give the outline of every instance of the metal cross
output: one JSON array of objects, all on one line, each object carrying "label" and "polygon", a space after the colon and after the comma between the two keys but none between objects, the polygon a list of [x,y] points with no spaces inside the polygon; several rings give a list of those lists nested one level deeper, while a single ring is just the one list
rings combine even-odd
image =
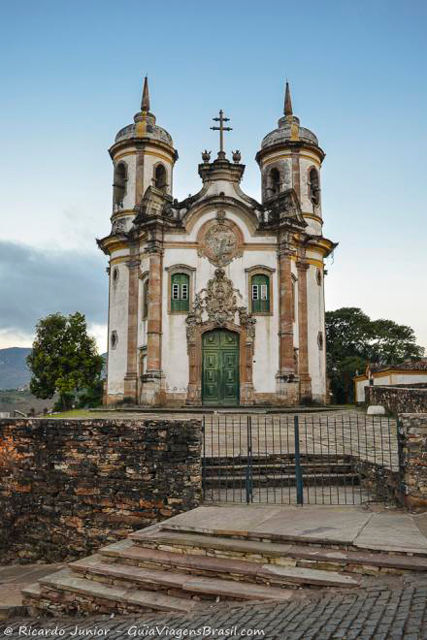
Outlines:
[{"label": "metal cross", "polygon": [[224,146],[223,131],[230,131],[233,129],[230,127],[224,127],[224,122],[231,120],[223,116],[223,110],[219,110],[219,117],[213,118],[213,120],[220,123],[218,128],[214,126],[210,129],[215,130],[220,132],[220,150],[218,154],[218,158],[224,159],[225,157]]}]

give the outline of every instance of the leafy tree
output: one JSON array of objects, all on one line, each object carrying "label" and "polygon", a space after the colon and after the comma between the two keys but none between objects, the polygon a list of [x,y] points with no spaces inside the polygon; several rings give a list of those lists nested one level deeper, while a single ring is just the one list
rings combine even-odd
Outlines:
[{"label": "leafy tree", "polygon": [[86,322],[84,314],[77,312],[68,316],[58,313],[52,314],[40,320],[36,327],[36,334],[31,353],[27,358],[27,363],[32,373],[30,384],[30,390],[36,397],[44,399],[51,398],[57,392],[60,397],[60,402],[63,410],[71,409],[75,393],[87,392],[99,387],[101,374],[103,366],[103,359],[97,352],[95,340],[88,335]]},{"label": "leafy tree", "polygon": [[327,370],[335,402],[341,403],[353,401],[353,384],[352,379],[357,371],[363,372],[368,363],[389,364],[397,364],[407,359],[416,359],[424,355],[424,349],[416,344],[416,339],[413,329],[407,326],[398,324],[390,320],[381,319],[372,321],[361,309],[353,307],[348,307],[326,312]]}]

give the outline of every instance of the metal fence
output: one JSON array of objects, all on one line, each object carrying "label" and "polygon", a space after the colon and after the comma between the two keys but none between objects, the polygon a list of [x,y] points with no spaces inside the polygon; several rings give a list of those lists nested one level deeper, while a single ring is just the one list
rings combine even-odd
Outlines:
[{"label": "metal fence", "polygon": [[341,412],[286,415],[228,414],[209,415],[203,417],[203,489],[205,501],[294,504],[360,504],[366,501],[384,499],[386,483],[396,481],[399,468],[396,420],[381,416],[366,416],[360,413]]}]

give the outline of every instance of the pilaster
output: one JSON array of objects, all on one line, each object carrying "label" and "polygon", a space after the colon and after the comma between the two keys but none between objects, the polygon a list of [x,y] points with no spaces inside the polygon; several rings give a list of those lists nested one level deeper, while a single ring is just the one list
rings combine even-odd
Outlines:
[{"label": "pilaster", "polygon": [[155,223],[148,230],[149,238],[146,249],[149,254],[149,277],[147,321],[147,367],[146,372],[142,377],[141,403],[151,405],[160,404],[164,389],[164,378],[161,367],[162,329],[162,294],[163,284],[162,280],[163,266],[163,239],[162,226]]},{"label": "pilaster", "polygon": [[295,370],[293,316],[293,305],[291,259],[295,252],[291,244],[289,232],[283,229],[279,229],[278,248],[279,305],[279,369],[276,375],[276,390],[278,398],[287,404],[298,404],[298,378]]},{"label": "pilaster", "polygon": [[124,397],[127,401],[137,403],[138,381],[137,341],[138,327],[139,284],[139,273],[140,259],[135,255],[137,248],[132,246],[130,259],[127,264],[129,271],[128,300],[128,325],[127,348],[127,369],[124,381]]},{"label": "pilaster", "polygon": [[312,397],[311,377],[309,371],[308,336],[308,309],[307,286],[307,273],[309,266],[303,259],[297,261],[298,279],[298,310],[299,332],[299,367],[300,389],[300,397],[302,401],[309,401]]}]

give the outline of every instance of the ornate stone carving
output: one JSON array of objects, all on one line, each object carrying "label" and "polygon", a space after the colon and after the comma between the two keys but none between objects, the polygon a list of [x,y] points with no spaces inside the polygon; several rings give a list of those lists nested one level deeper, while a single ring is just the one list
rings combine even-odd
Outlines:
[{"label": "ornate stone carving", "polygon": [[254,329],[255,319],[250,315],[245,307],[237,305],[237,296],[241,297],[239,291],[233,287],[232,281],[226,277],[223,269],[219,268],[215,270],[215,277],[209,280],[206,288],[201,290],[195,297],[193,309],[186,318],[187,328],[187,337],[190,342],[194,338],[196,327],[204,323],[204,316],[207,316],[206,321],[213,322],[218,326],[223,326],[227,323],[235,323],[237,313],[239,317],[239,322],[241,326],[247,326],[249,336],[254,337]]},{"label": "ornate stone carving", "polygon": [[126,221],[122,219],[118,219],[120,220],[115,220],[112,225],[112,235],[122,234],[126,232]]},{"label": "ornate stone carving", "polygon": [[198,251],[199,255],[207,257],[210,262],[218,267],[223,267],[227,265],[234,259],[242,256],[242,249],[232,224],[225,220],[225,212],[221,210],[217,214],[217,222],[208,228],[204,236],[203,241]]}]

